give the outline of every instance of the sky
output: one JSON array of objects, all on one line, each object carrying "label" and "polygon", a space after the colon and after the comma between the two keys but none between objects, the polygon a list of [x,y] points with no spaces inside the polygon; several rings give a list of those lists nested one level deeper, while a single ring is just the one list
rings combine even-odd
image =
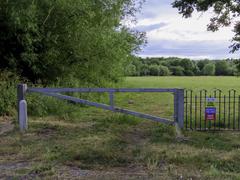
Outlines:
[{"label": "sky", "polygon": [[229,47],[231,44],[231,39],[234,34],[232,31],[232,27],[224,28],[217,32],[211,32],[207,31],[207,25],[210,19],[213,15],[211,11],[203,14],[195,13],[192,18],[185,19],[178,13],[177,9],[172,8],[171,4],[174,0],[146,0],[142,8],[141,13],[137,13],[137,22],[133,28],[138,30],[146,32],[147,40],[148,43],[138,55],[142,57],[187,57],[193,59],[202,59],[207,58],[211,59],[230,58],[239,58],[239,53],[232,54],[228,52],[230,51]]}]

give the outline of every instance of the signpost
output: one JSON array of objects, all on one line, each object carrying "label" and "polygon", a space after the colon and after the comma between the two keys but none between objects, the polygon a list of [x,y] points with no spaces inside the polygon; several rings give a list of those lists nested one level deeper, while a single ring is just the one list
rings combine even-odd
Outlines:
[{"label": "signpost", "polygon": [[215,103],[216,99],[214,98],[208,98],[206,99],[207,105],[205,108],[205,119],[209,121],[215,121],[216,119],[216,110]]}]

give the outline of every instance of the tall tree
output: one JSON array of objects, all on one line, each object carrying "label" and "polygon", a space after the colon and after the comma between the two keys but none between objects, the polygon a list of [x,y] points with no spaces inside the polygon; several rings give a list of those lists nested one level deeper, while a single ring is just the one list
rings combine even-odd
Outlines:
[{"label": "tall tree", "polygon": [[239,19],[240,13],[240,1],[238,0],[175,0],[172,4],[174,8],[178,8],[180,14],[182,14],[184,18],[189,18],[195,10],[199,12],[205,12],[209,10],[213,11],[215,15],[212,17],[208,26],[208,30],[212,31],[216,31],[220,28],[225,26],[229,26],[234,23],[234,29],[235,35],[232,40],[233,40],[233,44],[231,46],[231,52],[239,51],[240,47],[240,23]]},{"label": "tall tree", "polygon": [[124,18],[135,15],[136,7],[134,4],[135,0],[33,0],[0,0],[0,70],[5,69],[13,71],[22,76],[27,78],[33,82],[39,81],[46,84],[54,82],[59,79],[69,78],[75,78],[80,80],[84,83],[100,86],[107,81],[113,82],[118,80],[124,72],[124,66],[130,60],[133,53],[139,50],[140,45],[144,42],[142,33],[136,32],[124,26],[122,22]]}]

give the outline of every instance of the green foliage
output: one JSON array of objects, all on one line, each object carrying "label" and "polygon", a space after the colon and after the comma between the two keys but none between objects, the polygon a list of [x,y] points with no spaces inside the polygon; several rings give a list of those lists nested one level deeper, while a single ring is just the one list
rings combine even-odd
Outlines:
[{"label": "green foliage", "polygon": [[141,76],[146,76],[150,74],[149,66],[147,64],[144,64],[141,66],[140,73]]},{"label": "green foliage", "polygon": [[158,76],[159,74],[159,66],[157,65],[150,65],[149,68],[150,73],[149,74],[153,76]]},{"label": "green foliage", "polygon": [[178,76],[184,76],[184,68],[180,66],[171,66],[170,69],[171,70],[173,75]]},{"label": "green foliage", "polygon": [[[210,22],[207,28],[209,31],[213,31],[213,32],[217,31],[222,27],[233,25],[233,30],[235,34],[234,35],[232,39],[233,44],[230,46],[232,54],[233,53],[240,50],[240,23],[238,19],[240,15],[240,5],[239,1],[233,0],[227,0],[221,1],[213,0],[215,1],[209,0],[175,0],[172,4],[173,7],[178,9],[179,13],[183,15],[183,17],[187,18],[191,17],[191,16],[195,10],[199,12],[201,12],[212,11],[214,15],[210,20]],[[232,69],[231,75],[235,73],[239,74],[239,69]],[[220,70],[215,70],[217,74],[222,73],[218,71]],[[223,74],[228,74],[229,72],[224,71]]]},{"label": "green foliage", "polygon": [[107,82],[116,82],[123,74],[123,66],[132,59],[132,53],[138,51],[140,46],[143,42],[143,34],[129,29],[122,25],[121,20],[127,16],[131,16],[137,10],[132,0],[111,0],[95,1],[81,0],[77,1],[73,0],[38,0],[34,1],[30,0],[24,0],[18,1],[10,0],[8,1],[4,0],[0,2],[0,56],[1,58],[0,69],[9,69],[34,83],[38,82],[47,84],[68,78],[75,78],[80,80],[82,85],[92,84],[96,86],[100,86]]},{"label": "green foliage", "polygon": [[203,69],[203,74],[208,76],[212,76],[215,75],[215,64],[211,63],[207,64],[206,64]]},{"label": "green foliage", "polygon": [[216,64],[216,75],[231,75],[231,73],[228,63],[225,61],[217,61]]},{"label": "green foliage", "polygon": [[159,68],[159,75],[162,76],[167,76],[171,74],[168,68],[168,67],[160,65]]},{"label": "green foliage", "polygon": [[133,76],[137,75],[137,73],[136,66],[133,64],[129,64],[126,68],[125,72],[127,76]]},{"label": "green foliage", "polygon": [[17,97],[16,87],[18,82],[19,82],[19,78],[12,73],[8,72],[0,72],[0,93],[1,91],[0,100],[0,116],[7,115],[13,115],[16,113],[15,110],[16,105]]},{"label": "green foliage", "polygon": [[207,60],[209,59],[201,60],[192,60],[184,58],[184,59],[172,57],[166,58],[161,57],[159,58],[135,58],[133,62],[125,68],[128,72],[130,67],[132,73],[126,73],[126,75],[133,76],[167,76],[171,75],[176,76],[193,76],[208,75],[212,75],[231,76],[238,75],[238,66],[239,62],[237,59],[215,60]]},{"label": "green foliage", "polygon": [[234,23],[234,30],[235,34],[233,38],[233,42],[234,42],[231,47],[232,48],[232,52],[238,51],[240,48],[240,22],[238,21],[240,5],[239,1],[235,0],[226,0],[222,1],[216,0],[175,0],[172,4],[174,8],[177,8],[180,14],[182,14],[184,18],[189,18],[195,10],[199,12],[213,11],[214,16],[210,19],[210,23],[208,26],[208,30],[213,31],[213,32],[217,31],[222,27],[229,26]]}]

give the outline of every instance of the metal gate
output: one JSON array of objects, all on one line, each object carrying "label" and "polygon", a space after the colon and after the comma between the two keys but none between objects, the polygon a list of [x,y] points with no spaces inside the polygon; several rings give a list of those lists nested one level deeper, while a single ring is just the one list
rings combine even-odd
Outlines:
[{"label": "metal gate", "polygon": [[[150,88],[122,88],[118,89],[110,88],[31,88],[24,84],[18,84],[18,118],[20,129],[23,131],[27,129],[27,103],[25,99],[26,94],[31,93],[38,93],[42,95],[49,96],[59,99],[64,100],[71,102],[83,104],[90,106],[92,106],[106,110],[114,112],[121,113],[138,117],[162,123],[169,125],[178,125],[179,128],[183,128],[184,118],[184,90],[174,88],[170,89],[154,88],[156,89]],[[137,112],[130,110],[122,108],[116,106],[114,102],[114,93],[125,93],[151,93],[155,92],[160,93],[169,93],[173,94],[174,98],[174,120],[159,117],[148,114]],[[89,93],[109,93],[109,104],[105,104],[94,102],[87,100],[74,97],[62,94],[63,93],[70,93],[68,92]]]},{"label": "metal gate", "polygon": [[[240,96],[235,89],[231,89],[227,91],[223,91],[219,89],[209,90],[203,89],[199,91],[185,90],[184,102],[185,106],[184,119],[184,123],[185,129],[192,130],[240,130]],[[208,120],[206,114],[206,109],[208,106],[208,99],[212,99],[210,98],[214,99],[214,108],[216,109],[215,116],[215,120]]]}]

